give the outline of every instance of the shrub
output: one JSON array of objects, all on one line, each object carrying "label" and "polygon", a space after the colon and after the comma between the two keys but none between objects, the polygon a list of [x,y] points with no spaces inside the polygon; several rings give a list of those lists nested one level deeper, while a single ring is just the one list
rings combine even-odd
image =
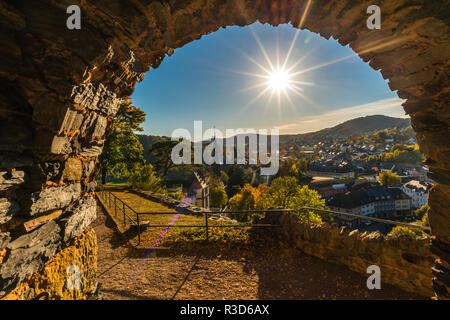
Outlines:
[{"label": "shrub", "polygon": [[406,237],[413,238],[418,238],[424,236],[428,236],[425,232],[418,228],[407,227],[403,226],[395,226],[388,235],[393,237],[394,238]]},{"label": "shrub", "polygon": [[227,194],[223,185],[219,180],[215,179],[211,179],[210,184],[210,206],[214,208],[222,208],[227,204],[228,198]]},{"label": "shrub", "polygon": [[170,197],[176,200],[182,200],[183,198],[183,193],[181,192],[169,192],[171,193],[166,194]]},{"label": "shrub", "polygon": [[424,215],[428,212],[429,208],[429,205],[427,204],[423,205],[425,206],[420,207],[420,208],[415,210],[414,213],[418,218],[422,219]]},{"label": "shrub", "polygon": [[397,173],[390,171],[384,171],[378,175],[377,180],[380,185],[385,186],[400,184],[401,183],[401,179],[397,174]]},{"label": "shrub", "polygon": [[[253,210],[258,210],[267,209],[271,207],[272,203],[268,187],[262,184],[257,187],[253,187],[247,183],[239,193],[232,197],[229,202],[230,210],[234,211]],[[230,215],[232,218],[242,222],[248,222],[252,221],[254,217],[260,217],[264,215],[261,213],[247,213],[235,213]]]},{"label": "shrub", "polygon": [[165,191],[164,185],[161,178],[159,178],[153,169],[153,165],[146,165],[136,164],[133,171],[128,180],[130,185],[134,188],[150,191],[157,193],[164,193]]},{"label": "shrub", "polygon": [[[307,186],[298,186],[296,178],[287,176],[274,179],[270,187],[262,184],[255,188],[250,185],[245,185],[241,192],[231,198],[229,202],[231,210],[235,211],[248,210],[261,210],[275,207],[279,208],[299,210],[302,207],[308,207],[320,209],[327,209],[325,202],[317,192],[308,188]],[[331,222],[332,218],[330,214],[326,213],[321,213],[310,210],[302,210],[296,213],[302,220],[308,220],[314,223],[321,223],[324,221]],[[231,216],[238,221],[251,221],[253,216],[263,216],[263,214],[257,213],[252,214],[244,213],[238,213]]]},{"label": "shrub", "polygon": [[429,226],[428,214],[428,210],[423,216],[421,220],[421,224],[424,226]]}]

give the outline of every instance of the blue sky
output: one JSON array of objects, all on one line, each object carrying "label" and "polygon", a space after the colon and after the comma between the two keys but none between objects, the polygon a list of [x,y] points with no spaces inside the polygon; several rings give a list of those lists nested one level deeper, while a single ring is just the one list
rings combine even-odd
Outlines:
[{"label": "blue sky", "polygon": [[[334,39],[327,40],[309,31],[300,31],[285,68],[293,66],[300,59],[300,63],[290,72],[292,80],[304,82],[308,85],[294,83],[303,97],[288,89],[289,99],[282,94],[279,102],[277,92],[269,89],[255,101],[249,104],[268,87],[262,77],[270,67],[257,40],[259,40],[273,66],[282,66],[297,31],[291,25],[271,26],[257,23],[246,27],[227,27],[177,49],[171,57],[167,56],[159,67],[148,72],[144,81],[136,85],[136,89],[132,96],[133,102],[147,113],[144,129],[146,134],[170,136],[174,129],[185,128],[193,132],[193,120],[202,120],[204,130],[213,126],[221,130],[244,128],[267,129],[278,128],[281,134],[310,132],[333,126],[347,120],[364,115],[381,114],[406,118],[397,94],[391,91],[379,72],[372,69],[365,63],[348,47],[343,47]],[[294,72],[310,70],[294,76]]]}]

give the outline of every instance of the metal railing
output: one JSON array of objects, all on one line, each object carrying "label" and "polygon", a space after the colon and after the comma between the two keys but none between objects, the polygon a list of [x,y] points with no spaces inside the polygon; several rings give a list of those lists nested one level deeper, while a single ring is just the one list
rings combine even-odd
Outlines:
[{"label": "metal railing", "polygon": [[376,222],[392,225],[398,226],[402,226],[416,228],[431,232],[431,231],[430,227],[408,223],[390,220],[377,218],[368,216],[359,215],[336,211],[330,210],[320,209],[308,207],[303,207],[299,209],[302,210],[308,210],[320,212],[325,213],[329,213],[336,216],[344,216],[358,219],[371,221]]},{"label": "metal railing", "polygon": [[[173,224],[169,225],[158,225],[146,224],[145,227],[148,228],[167,228],[171,227],[180,228],[205,228],[206,234],[206,240],[209,241],[209,228],[237,228],[260,227],[279,227],[280,225],[264,223],[254,223],[226,224],[214,224],[210,225],[208,222],[208,219],[218,213],[213,212],[206,212],[197,212],[194,214],[203,214],[205,219],[205,224],[199,225],[177,225]],[[236,211],[223,211],[219,214],[226,213],[224,214],[237,213],[243,214],[260,213],[288,212],[296,212],[296,210],[286,209],[268,209],[264,210],[258,210]],[[138,215],[166,215],[171,213],[163,212],[145,212],[141,213],[138,213]],[[187,212],[188,214],[191,212]]]},{"label": "metal railing", "polygon": [[[245,224],[216,224],[210,225],[207,220],[218,213],[223,214],[233,214],[237,213],[242,214],[267,213],[298,213],[302,211],[306,211],[306,220],[310,221],[309,211],[313,211],[330,214],[339,221],[340,216],[371,221],[391,225],[402,226],[421,229],[430,232],[430,227],[402,222],[348,213],[309,207],[302,207],[298,209],[274,209],[252,210],[246,210],[236,211],[230,210],[218,212],[196,212],[195,214],[203,214],[205,219],[205,224],[201,225],[179,225],[171,224],[167,225],[151,224],[142,225],[140,215],[164,215],[183,214],[183,212],[138,212],[110,191],[102,190],[96,193],[108,207],[113,210],[115,217],[122,217],[122,222],[124,226],[128,220],[137,227],[138,245],[141,243],[141,227],[150,228],[205,228],[207,242],[209,239],[209,228],[236,228],[259,227],[280,227],[280,225],[263,223]],[[126,211],[127,208],[135,215],[136,219],[133,219]],[[192,212],[186,212],[188,213],[193,214]]]},{"label": "metal railing", "polygon": [[[114,216],[118,218],[122,216],[122,222],[125,226],[128,219],[131,223],[137,227],[138,245],[139,245],[141,241],[140,232],[140,220],[139,215],[141,214],[137,212],[130,206],[110,191],[101,190],[96,192],[96,193],[101,200],[104,201],[104,205],[108,205],[107,206],[114,211]],[[126,211],[127,208],[136,216],[136,220],[131,217]],[[119,215],[117,214],[119,210]]]}]

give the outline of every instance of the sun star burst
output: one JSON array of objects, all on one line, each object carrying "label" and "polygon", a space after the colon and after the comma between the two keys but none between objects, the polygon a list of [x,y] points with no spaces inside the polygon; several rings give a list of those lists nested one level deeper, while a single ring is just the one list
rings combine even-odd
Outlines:
[{"label": "sun star burst", "polygon": [[278,45],[276,47],[276,59],[272,60],[254,30],[250,29],[259,47],[264,58],[263,61],[258,61],[243,52],[242,53],[245,57],[257,67],[262,72],[256,73],[238,71],[238,73],[264,80],[240,91],[254,90],[252,89],[263,88],[253,99],[250,100],[244,108],[248,107],[265,96],[267,97],[266,93],[270,93],[266,102],[266,106],[272,101],[272,97],[275,96],[278,103],[278,109],[281,110],[282,98],[287,100],[292,108],[296,108],[290,96],[291,93],[302,99],[313,106],[318,107],[315,103],[306,97],[303,93],[303,86],[310,86],[315,85],[310,82],[300,81],[299,77],[302,73],[298,68],[302,62],[312,51],[305,54],[294,62],[289,65],[289,60],[300,30],[297,31],[283,62],[280,64],[279,53],[280,49]]},{"label": "sun star burst", "polygon": [[310,107],[314,107],[316,110],[321,111],[321,107],[316,103],[306,96],[307,92],[304,87],[311,86],[315,84],[304,80],[304,74],[322,68],[338,63],[358,56],[354,54],[346,56],[333,60],[310,66],[303,65],[307,57],[313,53],[315,49],[309,50],[292,62],[291,56],[294,50],[295,44],[299,37],[300,29],[297,29],[283,61],[280,62],[280,48],[277,41],[274,47],[275,51],[275,59],[269,55],[255,31],[250,26],[250,29],[261,51],[263,58],[261,62],[242,51],[241,52],[246,58],[260,70],[256,73],[241,71],[235,71],[241,74],[254,77],[262,81],[241,90],[242,91],[254,90],[258,88],[262,90],[244,106],[244,109],[253,104],[262,98],[266,96],[266,107],[270,104],[274,95],[277,99],[279,113],[281,109],[282,99],[285,99],[294,111],[301,107],[298,103],[294,104],[290,94],[305,101]]},{"label": "sun star burst", "polygon": [[290,75],[286,70],[282,69],[277,69],[269,74],[268,77],[268,84],[272,89],[273,90],[278,92],[286,89],[290,87]]}]

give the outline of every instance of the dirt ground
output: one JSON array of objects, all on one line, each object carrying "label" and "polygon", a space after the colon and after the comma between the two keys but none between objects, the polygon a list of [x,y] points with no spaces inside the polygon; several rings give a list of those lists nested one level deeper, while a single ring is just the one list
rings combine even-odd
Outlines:
[{"label": "dirt ground", "polygon": [[221,249],[213,247],[207,247],[184,249],[150,249],[142,248],[136,249],[127,244],[122,235],[115,230],[112,220],[98,206],[98,217],[93,226],[97,232],[99,248],[98,259],[98,280],[101,284],[101,292],[104,299],[253,299],[427,299],[382,283],[382,290],[367,290],[365,277],[342,266],[328,263],[295,250],[282,250],[269,242],[263,246],[240,249]]}]

